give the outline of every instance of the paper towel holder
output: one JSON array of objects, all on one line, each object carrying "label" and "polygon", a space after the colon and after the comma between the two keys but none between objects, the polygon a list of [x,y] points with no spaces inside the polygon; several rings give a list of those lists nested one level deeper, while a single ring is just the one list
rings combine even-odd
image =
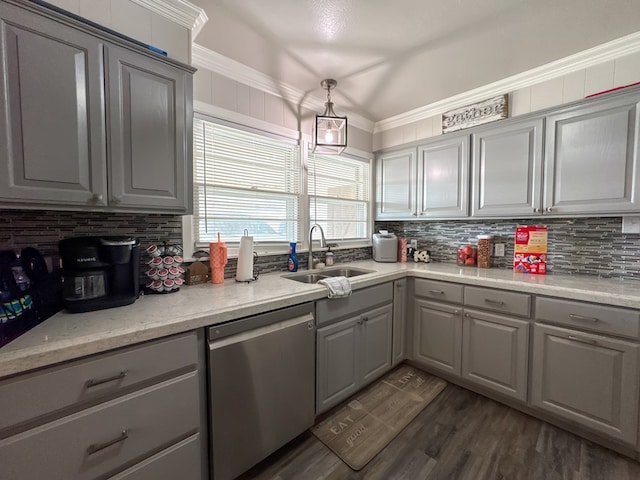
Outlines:
[{"label": "paper towel holder", "polygon": [[[252,267],[251,273],[251,277],[242,279],[242,280],[238,279],[236,274],[235,282],[239,283],[249,283],[258,280],[258,273],[255,262],[258,256],[256,252],[252,248],[251,250],[252,257],[251,261]],[[248,229],[244,229],[243,237],[249,237],[249,233]],[[238,262],[240,262],[240,255],[242,248],[239,250]],[[251,247],[254,244],[251,242]],[[242,245],[242,238],[241,243]]]}]

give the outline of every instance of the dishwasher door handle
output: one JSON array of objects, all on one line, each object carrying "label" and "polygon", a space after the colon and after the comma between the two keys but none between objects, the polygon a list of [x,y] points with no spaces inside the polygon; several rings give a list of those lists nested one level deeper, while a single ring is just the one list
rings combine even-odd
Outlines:
[{"label": "dishwasher door handle", "polygon": [[212,351],[219,348],[249,340],[257,337],[289,328],[305,323],[307,323],[308,330],[313,330],[315,327],[313,313],[308,313],[303,315],[282,321],[255,328],[219,339],[209,341],[209,349]]}]

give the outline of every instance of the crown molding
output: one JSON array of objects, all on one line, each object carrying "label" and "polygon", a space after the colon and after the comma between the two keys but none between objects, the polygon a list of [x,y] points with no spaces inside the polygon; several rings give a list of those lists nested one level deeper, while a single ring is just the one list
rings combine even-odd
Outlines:
[{"label": "crown molding", "polygon": [[[287,101],[312,111],[322,112],[324,108],[324,100],[308,96],[306,92],[282,82],[277,81],[272,77],[193,42],[192,47],[192,66],[205,69],[214,72],[238,82],[257,89],[274,96],[282,98]],[[374,122],[353,112],[341,110],[348,118],[348,124],[370,133],[374,131]]]},{"label": "crown molding", "polygon": [[506,78],[495,82],[389,118],[376,122],[374,129],[374,134],[426,119],[444,112],[493,97],[502,94],[530,86],[608,61],[633,53],[640,51],[640,31],[547,64]]},{"label": "crown molding", "polygon": [[192,31],[192,40],[196,37],[208,20],[208,17],[203,9],[185,0],[130,0],[133,2],[176,23],[185,27]]}]

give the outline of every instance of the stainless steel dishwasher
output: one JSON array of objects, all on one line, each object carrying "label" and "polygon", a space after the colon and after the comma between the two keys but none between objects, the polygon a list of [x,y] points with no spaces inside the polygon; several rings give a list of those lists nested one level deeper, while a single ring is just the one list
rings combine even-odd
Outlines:
[{"label": "stainless steel dishwasher", "polygon": [[209,351],[209,390],[211,406],[211,438],[213,478],[217,480],[233,479],[312,426],[314,422],[315,380],[315,328],[312,303],[307,303],[215,326],[208,329]]}]

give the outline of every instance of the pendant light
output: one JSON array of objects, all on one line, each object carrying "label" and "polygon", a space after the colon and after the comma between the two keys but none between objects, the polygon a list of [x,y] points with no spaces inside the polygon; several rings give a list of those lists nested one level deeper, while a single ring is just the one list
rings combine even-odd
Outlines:
[{"label": "pendant light", "polygon": [[335,114],[331,100],[330,91],[337,86],[337,81],[333,79],[326,79],[321,82],[321,87],[327,90],[327,101],[325,104],[325,112],[321,115],[316,115],[314,129],[314,141],[313,152],[321,154],[339,154],[343,152],[347,145],[347,116],[341,117]]}]

